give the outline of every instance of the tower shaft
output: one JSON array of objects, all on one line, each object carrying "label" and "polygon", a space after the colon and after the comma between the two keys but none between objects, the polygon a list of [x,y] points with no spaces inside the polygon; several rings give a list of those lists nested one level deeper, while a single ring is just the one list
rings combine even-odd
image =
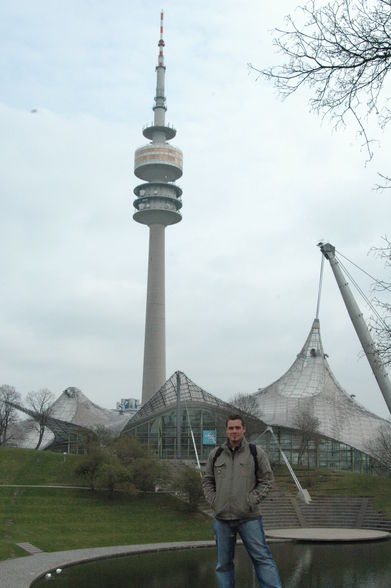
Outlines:
[{"label": "tower shaft", "polygon": [[134,202],[135,209],[134,220],[149,227],[150,232],[144,353],[142,399],[143,404],[149,400],[165,382],[166,376],[165,306],[165,227],[180,222],[182,218],[180,211],[182,204],[181,200],[182,190],[174,182],[182,176],[182,151],[167,142],[176,135],[175,129],[165,121],[166,106],[165,89],[165,77],[163,27],[163,13],[161,13],[160,33],[158,63],[156,67],[156,94],[153,107],[154,115],[154,122],[144,127],[143,134],[151,142],[136,150],[134,171],[136,176],[146,182],[133,188],[136,198]]},{"label": "tower shaft", "polygon": [[146,400],[164,384],[166,379],[166,352],[165,329],[165,225],[154,224],[150,226],[148,271],[146,312],[144,351],[142,401],[143,405]]}]

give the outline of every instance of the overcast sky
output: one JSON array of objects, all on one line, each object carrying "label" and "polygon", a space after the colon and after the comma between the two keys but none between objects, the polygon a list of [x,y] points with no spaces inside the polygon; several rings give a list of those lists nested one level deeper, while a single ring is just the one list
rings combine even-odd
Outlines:
[{"label": "overcast sky", "polygon": [[[376,137],[374,161],[365,166],[366,155],[353,126],[335,133],[330,123],[309,112],[306,91],[283,102],[269,83],[248,72],[247,62],[263,68],[281,60],[272,47],[272,31],[294,7],[291,1],[263,2],[256,0],[167,0],[163,5],[151,0],[2,0],[0,10],[0,182],[1,198],[0,221],[0,383],[13,385],[21,393],[48,387],[57,397],[67,386],[78,386],[93,402],[112,409],[119,398],[141,396],[147,264],[148,228],[133,221],[133,187],[141,182],[133,175],[133,151],[147,141],[142,135],[143,124],[152,120],[161,7],[165,10],[167,120],[178,128],[174,143],[184,151],[184,174],[178,183],[183,189],[183,222],[166,230],[167,378],[178,368],[207,391],[227,401],[236,392],[254,392],[278,379],[290,366],[303,345],[315,316],[321,255],[316,245],[323,237],[370,273],[384,277],[383,264],[368,252],[390,230],[390,195],[374,191],[378,171],[390,174],[390,137],[373,128]],[[322,339],[332,369],[340,384],[369,409],[386,418],[388,410],[359,344],[328,264],[326,265],[320,313]],[[368,295],[371,281],[355,273]]]}]

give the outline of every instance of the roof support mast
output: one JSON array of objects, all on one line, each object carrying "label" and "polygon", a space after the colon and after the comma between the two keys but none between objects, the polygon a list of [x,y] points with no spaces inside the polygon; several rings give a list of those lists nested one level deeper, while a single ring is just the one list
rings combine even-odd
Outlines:
[{"label": "roof support mast", "polygon": [[375,345],[362,314],[343,274],[335,255],[335,247],[329,243],[320,243],[319,246],[324,257],[329,261],[336,280],[350,317],[373,372],[384,398],[388,408],[391,414],[391,384],[384,366],[381,361]]}]

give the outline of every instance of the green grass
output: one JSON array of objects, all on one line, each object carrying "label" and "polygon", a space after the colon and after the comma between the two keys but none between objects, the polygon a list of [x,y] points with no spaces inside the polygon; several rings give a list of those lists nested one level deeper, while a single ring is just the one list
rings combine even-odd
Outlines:
[{"label": "green grass", "polygon": [[15,543],[29,542],[46,552],[77,548],[141,543],[212,539],[211,519],[200,513],[193,514],[183,510],[183,505],[171,496],[160,494],[145,494],[133,500],[124,495],[118,495],[111,501],[102,493],[93,493],[83,490],[28,488],[0,488],[0,519],[1,523],[0,552],[0,559],[22,555],[15,550]]},{"label": "green grass", "polygon": [[[162,494],[143,494],[133,499],[121,493],[109,500],[104,492],[92,492],[88,490],[44,488],[0,487],[0,559],[27,555],[15,544],[27,541],[45,551],[52,551],[102,546],[171,541],[213,539],[211,519],[200,513],[190,513],[185,510],[183,503],[170,496]],[[80,485],[80,480],[75,477],[72,471],[80,456],[67,456],[65,464],[62,454],[2,448],[0,452],[0,484],[63,484]]]},{"label": "green grass", "polygon": [[[307,488],[311,495],[316,496],[324,495],[341,496],[369,496],[373,498],[375,507],[391,520],[391,477],[381,477],[342,471],[338,471],[322,469],[314,469],[309,471],[302,466],[294,466],[294,470],[303,488]],[[288,472],[286,467],[280,466],[274,469],[276,480],[276,486],[288,491],[295,492],[296,488]]]},{"label": "green grass", "polygon": [[[174,498],[163,494],[142,494],[133,499],[121,493],[111,500],[104,493],[72,488],[29,488],[0,486],[0,559],[27,555],[16,544],[22,542],[29,542],[45,551],[50,551],[114,545],[171,541],[213,539],[211,520],[201,513],[190,513],[185,510],[183,504]],[[76,486],[83,485],[73,472],[75,465],[81,460],[79,456],[67,455],[65,462],[63,454],[6,448],[0,448],[0,484],[33,485],[63,484]],[[391,479],[320,469],[308,471],[302,467],[294,466],[295,472],[303,487],[308,489],[311,495],[372,496],[376,507],[391,519]],[[275,469],[277,488],[294,493],[298,492],[285,466]]]},{"label": "green grass", "polygon": [[58,484],[85,485],[73,473],[74,468],[80,457],[76,455],[66,455],[65,460],[62,453],[34,451],[28,449],[0,448],[0,484]]}]

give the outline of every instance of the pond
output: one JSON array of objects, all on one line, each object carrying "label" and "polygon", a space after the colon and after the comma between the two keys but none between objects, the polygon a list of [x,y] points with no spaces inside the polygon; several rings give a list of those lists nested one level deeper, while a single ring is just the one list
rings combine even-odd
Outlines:
[{"label": "pond", "polygon": [[[61,574],[48,581],[44,579],[34,583],[34,588],[51,586],[61,588],[217,588],[214,570],[217,556],[214,548],[170,551],[102,560],[66,568]],[[273,543],[270,546],[279,568],[284,588],[391,588],[391,540],[382,542],[329,544]],[[238,545],[236,555],[237,588],[255,588],[259,586],[254,577],[251,563],[243,547]]]}]

